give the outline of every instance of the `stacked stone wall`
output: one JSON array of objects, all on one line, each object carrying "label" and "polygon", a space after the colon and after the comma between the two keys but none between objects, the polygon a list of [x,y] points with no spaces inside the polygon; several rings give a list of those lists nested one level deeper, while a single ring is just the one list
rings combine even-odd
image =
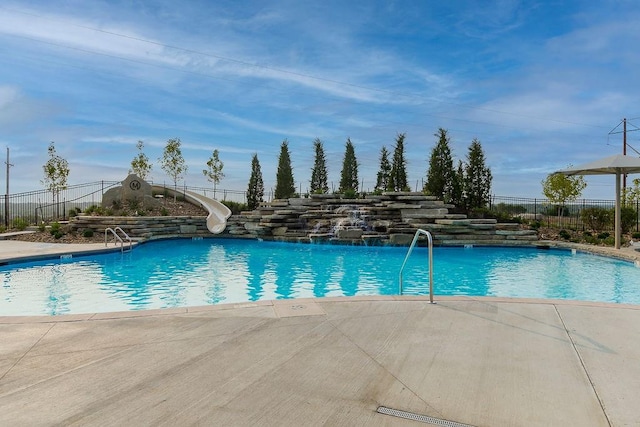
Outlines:
[{"label": "stacked stone wall", "polygon": [[[276,200],[251,211],[231,216],[223,233],[216,236],[299,242],[381,245],[409,245],[418,228],[431,232],[435,245],[526,245],[538,240],[537,233],[533,230],[523,229],[518,223],[499,223],[494,219],[469,219],[465,215],[448,213],[455,207],[421,193],[405,192],[390,192],[359,199],[346,199],[336,195],[312,195],[307,198],[295,198],[284,200]],[[207,230],[205,217],[156,217],[117,217],[79,216],[70,221],[71,230],[81,233],[90,228],[95,233],[104,233],[106,228],[120,227],[132,237],[142,239],[178,236],[195,236],[210,237],[214,236]],[[421,244],[427,241],[421,236]]]},{"label": "stacked stone wall", "polygon": [[347,243],[409,245],[417,229],[424,229],[432,233],[435,245],[526,245],[538,240],[535,230],[522,229],[518,223],[499,223],[494,219],[469,219],[465,215],[448,213],[454,206],[417,192],[390,192],[379,195],[369,195],[363,199],[345,199],[337,195],[312,195],[308,198],[276,200],[253,211],[232,216],[229,220],[225,233],[237,237],[247,237],[300,242]]},{"label": "stacked stone wall", "polygon": [[72,231],[82,234],[85,230],[90,230],[96,233],[103,234],[107,228],[121,227],[130,237],[140,239],[150,239],[162,237],[181,236],[185,237],[196,236],[211,236],[211,233],[207,229],[205,217],[185,216],[176,217],[168,216],[130,217],[120,216],[78,216],[71,219],[68,225]]}]

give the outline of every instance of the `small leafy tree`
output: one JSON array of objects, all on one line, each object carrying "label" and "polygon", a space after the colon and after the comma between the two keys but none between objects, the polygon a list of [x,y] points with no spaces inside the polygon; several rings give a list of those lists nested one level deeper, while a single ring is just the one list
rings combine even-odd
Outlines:
[{"label": "small leafy tree", "polygon": [[406,165],[406,160],[404,156],[404,144],[405,134],[403,133],[397,135],[393,158],[392,166],[388,183],[387,189],[391,191],[407,191],[409,190],[407,178]]},{"label": "small leafy tree", "polygon": [[438,137],[438,141],[431,153],[426,182],[424,186],[424,192],[428,194],[436,197],[448,203],[452,202],[454,198],[454,189],[455,171],[453,167],[453,161],[450,146],[450,140],[447,130],[440,128],[434,136]]},{"label": "small leafy tree", "polygon": [[67,188],[67,181],[69,173],[70,172],[67,160],[59,156],[56,152],[55,144],[52,140],[48,148],[48,152],[49,160],[43,165],[44,179],[40,182],[52,193],[53,199],[53,203],[56,204],[56,216],[59,216],[59,211],[58,207],[59,203],[59,192]]},{"label": "small leafy tree", "polygon": [[[174,138],[168,140],[163,152],[163,157],[158,159],[162,169],[167,173],[174,183],[174,189],[177,193],[177,182],[187,170],[187,166],[181,152],[181,142],[179,138]],[[176,199],[176,193],[174,193],[174,202]]]},{"label": "small leafy tree", "polygon": [[314,144],[315,156],[314,166],[312,170],[310,185],[310,193],[323,194],[328,193],[328,176],[326,164],[326,160],[322,141],[318,138],[316,138],[313,143]]},{"label": "small leafy tree", "polygon": [[251,174],[248,185],[247,194],[247,200],[248,210],[255,210],[263,200],[264,192],[264,185],[258,155],[254,154],[252,159],[251,170]]},{"label": "small leafy tree", "polygon": [[484,208],[489,204],[492,179],[491,169],[485,166],[485,158],[480,141],[474,138],[469,148],[463,181],[463,188],[466,207],[468,211],[479,208]]},{"label": "small leafy tree", "polygon": [[131,168],[128,173],[134,173],[143,180],[146,180],[150,175],[152,169],[152,165],[149,161],[148,157],[143,152],[144,145],[143,141],[139,140],[136,145],[138,151],[138,155],[131,161]]},{"label": "small leafy tree", "polygon": [[380,163],[379,170],[377,174],[377,177],[375,190],[379,192],[385,191],[389,189],[389,184],[391,173],[392,167],[389,161],[389,154],[385,146],[383,146],[380,153]]},{"label": "small leafy tree", "polygon": [[215,199],[216,195],[216,191],[217,185],[221,180],[225,176],[223,172],[224,164],[219,158],[219,153],[217,149],[214,149],[212,155],[209,159],[206,164],[208,168],[203,170],[203,175],[206,177],[208,181],[213,183],[213,198]]},{"label": "small leafy tree", "polygon": [[354,146],[348,137],[346,144],[340,183],[339,192],[345,194],[351,194],[356,193],[359,185],[358,174],[358,166],[356,158]]},{"label": "small leafy tree", "polygon": [[[569,176],[558,173],[550,174],[541,182],[543,188],[542,191],[545,197],[552,203],[560,205],[561,207],[558,211],[558,216],[561,216],[563,208],[566,202],[576,200],[587,186],[583,176]],[[572,165],[568,165],[569,169]]]},{"label": "small leafy tree", "polygon": [[279,158],[276,181],[276,187],[274,197],[277,199],[291,198],[295,193],[295,187],[290,155],[288,148],[288,141],[285,139],[282,143]]}]

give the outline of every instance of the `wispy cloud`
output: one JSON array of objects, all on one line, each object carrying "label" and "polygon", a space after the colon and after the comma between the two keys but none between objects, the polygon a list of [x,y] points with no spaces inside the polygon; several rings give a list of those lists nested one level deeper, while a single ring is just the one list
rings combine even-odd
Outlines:
[{"label": "wispy cloud", "polygon": [[426,174],[428,156],[438,127],[449,129],[456,158],[463,159],[472,137],[480,138],[494,172],[494,193],[537,196],[543,176],[561,163],[618,151],[606,134],[623,117],[637,117],[635,71],[640,60],[634,53],[640,34],[635,28],[639,16],[630,2],[617,2],[614,14],[610,5],[576,0],[568,4],[498,0],[480,5],[475,2],[304,2],[285,1],[189,2],[179,5],[165,0],[148,4],[96,2],[68,9],[66,2],[33,0],[0,5],[0,59],[8,65],[0,70],[0,144],[10,145],[21,167],[13,170],[26,190],[37,186],[48,142],[54,140],[59,151],[73,161],[72,179],[80,181],[93,172],[105,180],[126,173],[138,139],[144,140],[150,159],[159,157],[168,138],[181,137],[190,169],[189,182],[203,181],[200,170],[213,148],[220,149],[227,169],[223,184],[245,188],[251,154],[259,153],[267,187],[273,185],[279,145],[284,138],[289,138],[296,181],[306,186],[313,159],[311,140],[321,137],[330,156],[330,180],[338,181],[346,137],[355,142],[363,180],[374,182],[380,147],[391,148],[397,132],[405,132],[410,181],[419,182]]}]

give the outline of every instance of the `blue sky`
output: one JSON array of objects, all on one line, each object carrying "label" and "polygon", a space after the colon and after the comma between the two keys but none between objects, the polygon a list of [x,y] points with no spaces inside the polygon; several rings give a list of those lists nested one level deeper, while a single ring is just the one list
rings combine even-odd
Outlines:
[{"label": "blue sky", "polygon": [[[201,173],[214,148],[219,150],[226,176],[217,188],[246,190],[253,152],[258,154],[267,191],[274,187],[280,143],[288,139],[296,186],[306,192],[313,163],[313,139],[323,140],[332,184],[337,188],[346,139],[353,141],[365,190],[374,188],[381,146],[392,149],[397,133],[404,133],[410,185],[421,187],[439,126],[449,131],[454,158],[464,160],[473,137],[480,140],[493,175],[493,194],[505,196],[541,197],[541,181],[552,171],[622,152],[622,135],[609,133],[626,117],[631,131],[640,125],[639,33],[640,11],[635,1],[348,1],[310,1],[290,0],[258,1],[9,1],[0,5],[0,159],[4,160],[5,145],[11,149],[11,193],[40,189],[49,141],[55,141],[56,151],[70,163],[69,184],[125,179],[139,139],[153,164],[152,177],[155,182],[170,182],[157,162],[168,139],[179,136],[188,169],[184,182],[193,186],[211,186]],[[584,197],[613,199],[613,177],[588,177]],[[628,132],[629,145],[640,150],[640,132]]]}]

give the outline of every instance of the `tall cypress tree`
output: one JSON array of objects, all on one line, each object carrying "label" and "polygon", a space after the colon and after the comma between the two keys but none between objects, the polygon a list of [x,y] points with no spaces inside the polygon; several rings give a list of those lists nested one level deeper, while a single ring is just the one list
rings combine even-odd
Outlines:
[{"label": "tall cypress tree", "polygon": [[446,130],[441,127],[435,135],[439,140],[432,151],[429,162],[429,168],[427,174],[427,180],[424,187],[425,193],[436,197],[448,203],[454,199],[453,188],[456,179],[450,147],[450,139]]},{"label": "tall cypress tree", "polygon": [[313,141],[315,152],[315,159],[310,182],[310,192],[317,194],[324,194],[328,193],[328,175],[326,165],[326,160],[322,141],[318,137]]},{"label": "tall cypress tree", "polygon": [[485,166],[485,156],[480,141],[475,137],[468,148],[467,161],[463,183],[466,205],[467,210],[486,207],[489,203],[491,190],[492,176],[490,168]]},{"label": "tall cypress tree", "polygon": [[292,197],[295,193],[295,188],[293,174],[288,146],[288,141],[285,139],[282,143],[279,158],[276,181],[276,186],[274,198],[281,199]]},{"label": "tall cypress tree", "polygon": [[259,160],[256,152],[253,156],[251,166],[251,174],[248,185],[247,194],[247,200],[248,210],[255,210],[263,200],[264,192],[264,185]]},{"label": "tall cypress tree", "polygon": [[389,154],[385,146],[383,146],[380,153],[380,163],[379,170],[377,174],[376,187],[375,186],[376,191],[387,191],[389,186],[389,182],[391,173],[391,165],[388,158]]},{"label": "tall cypress tree", "polygon": [[346,144],[340,183],[339,191],[343,194],[353,192],[357,192],[359,184],[358,175],[358,167],[353,144],[348,137]]},{"label": "tall cypress tree", "polygon": [[404,155],[404,144],[405,134],[403,133],[397,135],[394,150],[393,161],[388,185],[388,189],[392,191],[409,191],[406,169],[406,161]]}]

